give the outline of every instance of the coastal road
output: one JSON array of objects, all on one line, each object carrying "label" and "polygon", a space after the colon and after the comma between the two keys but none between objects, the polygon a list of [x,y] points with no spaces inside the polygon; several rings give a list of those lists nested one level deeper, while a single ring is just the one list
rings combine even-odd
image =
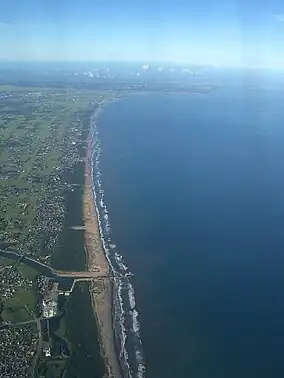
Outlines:
[{"label": "coastal road", "polygon": [[37,327],[38,333],[38,341],[37,348],[33,361],[32,368],[32,372],[31,377],[36,377],[36,373],[38,365],[38,363],[42,350],[42,334],[41,323],[41,319],[39,318],[34,317]]}]

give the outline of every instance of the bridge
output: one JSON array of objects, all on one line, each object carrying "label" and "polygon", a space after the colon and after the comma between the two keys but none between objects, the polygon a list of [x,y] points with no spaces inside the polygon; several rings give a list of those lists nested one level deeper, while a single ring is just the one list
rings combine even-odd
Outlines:
[{"label": "bridge", "polygon": [[66,278],[85,279],[85,280],[92,279],[107,278],[114,277],[114,275],[108,275],[102,272],[92,271],[62,271],[52,270],[54,274],[54,275],[58,276],[62,278]]}]

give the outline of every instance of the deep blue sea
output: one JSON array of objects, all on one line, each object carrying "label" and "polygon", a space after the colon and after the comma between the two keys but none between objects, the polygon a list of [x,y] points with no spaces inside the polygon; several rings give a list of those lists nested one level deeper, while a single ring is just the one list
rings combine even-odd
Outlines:
[{"label": "deep blue sea", "polygon": [[146,365],[146,376],[152,378],[284,378],[284,90],[277,77],[259,76],[252,78],[237,75],[224,81],[226,85],[208,94],[172,95],[158,94],[136,95],[108,105],[99,119],[98,126],[101,149],[101,176],[111,229],[112,239],[134,276],[131,281],[135,290],[136,306],[139,313],[140,329]]}]

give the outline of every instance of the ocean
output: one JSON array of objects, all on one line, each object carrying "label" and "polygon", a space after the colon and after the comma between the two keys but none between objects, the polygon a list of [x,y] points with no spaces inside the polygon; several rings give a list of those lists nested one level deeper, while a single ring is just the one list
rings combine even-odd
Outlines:
[{"label": "ocean", "polygon": [[284,100],[283,79],[268,73],[254,75],[228,72],[218,76],[224,85],[208,94],[159,94],[135,95],[107,105],[97,122],[94,162],[96,168],[95,187],[107,253],[117,271],[135,274],[117,279],[115,323],[118,347],[123,365],[129,377],[168,378],[276,378],[284,376],[284,125]]}]

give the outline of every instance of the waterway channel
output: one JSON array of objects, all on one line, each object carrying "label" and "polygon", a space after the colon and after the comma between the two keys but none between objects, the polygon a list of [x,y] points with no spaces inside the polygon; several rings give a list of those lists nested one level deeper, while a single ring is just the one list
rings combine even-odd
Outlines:
[{"label": "waterway channel", "polygon": [[21,255],[16,252],[3,250],[0,249],[0,256],[16,261],[19,261],[24,264],[38,271],[39,273],[51,278],[59,282],[61,290],[62,289],[66,289],[70,286],[71,287],[74,279],[70,277],[62,277],[55,273],[53,269],[50,267],[29,257]]}]

